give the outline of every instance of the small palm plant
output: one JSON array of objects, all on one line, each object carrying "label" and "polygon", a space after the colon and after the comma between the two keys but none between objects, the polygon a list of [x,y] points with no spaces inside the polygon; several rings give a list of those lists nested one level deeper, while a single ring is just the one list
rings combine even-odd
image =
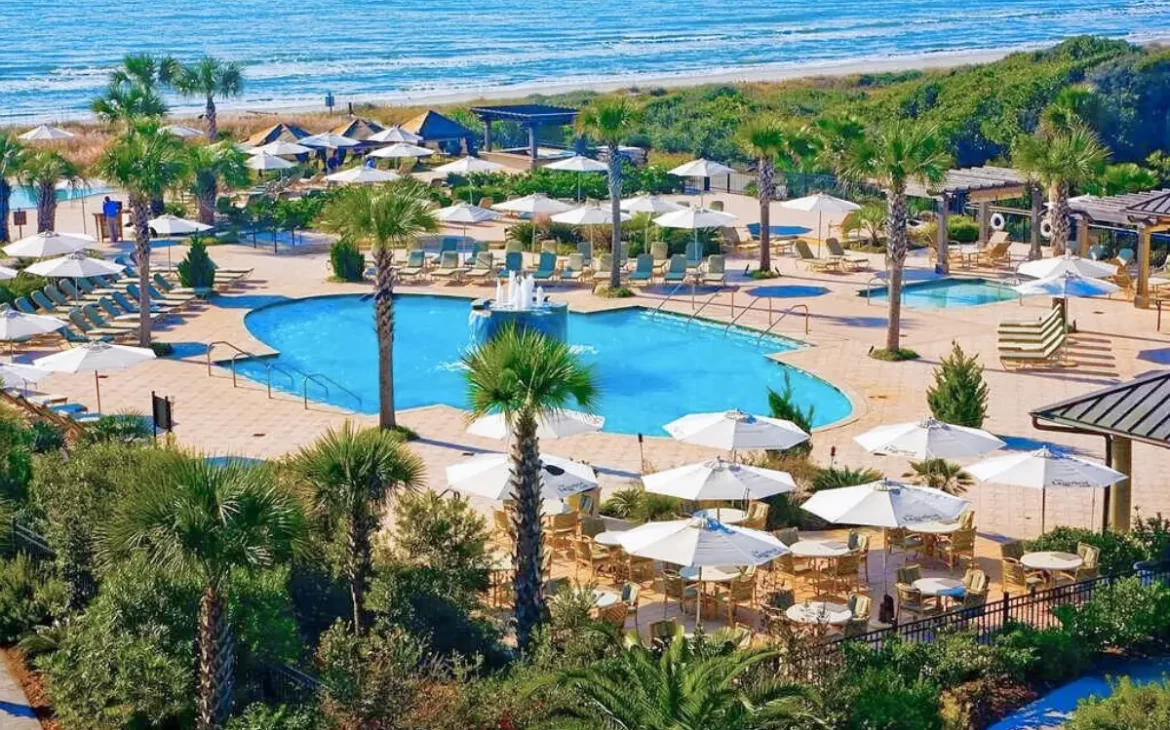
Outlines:
[{"label": "small palm plant", "polygon": [[952,495],[963,495],[974,483],[974,479],[958,464],[942,459],[929,459],[921,461],[910,462],[910,471],[903,474],[903,478],[909,478],[915,484],[940,490]]},{"label": "small palm plant", "polygon": [[516,542],[514,556],[515,619],[518,644],[523,649],[528,649],[535,628],[546,614],[542,587],[541,465],[537,429],[538,419],[569,407],[592,411],[599,396],[596,374],[564,343],[550,339],[538,332],[509,326],[486,343],[464,357],[468,386],[469,420],[493,413],[502,413],[512,433],[510,493],[514,503],[513,519]]},{"label": "small palm plant", "polygon": [[22,183],[36,191],[37,207],[37,231],[42,232],[55,230],[56,214],[58,202],[57,195],[58,186],[63,184],[70,187],[78,187],[81,183],[80,168],[57,150],[46,149],[37,151],[26,158],[20,173]]}]

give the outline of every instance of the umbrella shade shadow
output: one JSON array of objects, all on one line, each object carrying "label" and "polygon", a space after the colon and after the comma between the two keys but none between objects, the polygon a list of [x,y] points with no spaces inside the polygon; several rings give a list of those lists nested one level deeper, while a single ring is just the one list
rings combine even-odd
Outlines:
[{"label": "umbrella shade shadow", "polygon": [[[1005,444],[1004,449],[1010,451],[1034,451],[1043,448],[1052,446],[1051,442],[1024,436],[1014,436],[1010,435],[996,434]],[[1063,452],[1074,455],[1082,455],[1086,454],[1085,450],[1077,447],[1062,445],[1058,448]]]},{"label": "umbrella shade shadow", "polygon": [[209,301],[210,306],[232,309],[253,309],[289,301],[290,297],[274,295],[219,295]]},{"label": "umbrella shade shadow", "polygon": [[1157,364],[1166,365],[1170,365],[1170,347],[1166,348],[1154,349],[1140,351],[1137,356],[1137,359]]}]

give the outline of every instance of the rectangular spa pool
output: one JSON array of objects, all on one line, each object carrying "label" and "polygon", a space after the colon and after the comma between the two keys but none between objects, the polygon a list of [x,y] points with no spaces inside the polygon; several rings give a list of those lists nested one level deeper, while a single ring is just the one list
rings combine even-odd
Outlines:
[{"label": "rectangular spa pool", "polygon": [[[907,283],[903,287],[903,304],[909,308],[922,309],[957,308],[978,306],[1017,299],[1019,295],[1008,285],[984,279],[949,278],[932,281]],[[887,287],[883,286],[860,290],[859,297],[868,297],[871,302],[884,302],[888,299]]]}]

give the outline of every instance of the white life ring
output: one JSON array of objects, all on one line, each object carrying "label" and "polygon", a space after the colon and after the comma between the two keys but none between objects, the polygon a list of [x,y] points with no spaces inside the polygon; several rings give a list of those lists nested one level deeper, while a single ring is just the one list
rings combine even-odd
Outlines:
[{"label": "white life ring", "polygon": [[1043,238],[1047,239],[1051,239],[1053,232],[1053,228],[1051,220],[1046,218],[1041,221],[1040,228],[1040,233]]},{"label": "white life ring", "polygon": [[998,231],[1003,231],[1006,227],[1006,221],[1005,217],[1002,213],[996,212],[990,218],[990,225],[993,230]]}]

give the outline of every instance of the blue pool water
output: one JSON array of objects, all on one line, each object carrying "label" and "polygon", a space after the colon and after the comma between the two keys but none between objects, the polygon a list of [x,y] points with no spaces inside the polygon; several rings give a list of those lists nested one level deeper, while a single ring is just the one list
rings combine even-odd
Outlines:
[{"label": "blue pool water", "polygon": [[[977,306],[1018,299],[1018,295],[1009,287],[988,281],[975,279],[944,279],[942,280],[908,284],[903,287],[903,302],[905,306],[917,309],[957,308]],[[884,302],[889,298],[885,287],[868,290],[871,302]],[[865,291],[861,291],[861,296],[865,297]]]},{"label": "blue pool water", "polygon": [[[32,209],[36,208],[37,202],[35,193],[32,189],[23,187],[15,187],[9,200],[10,210]],[[108,192],[109,188],[104,186],[82,188],[77,190],[63,189],[56,190],[56,196],[59,201],[63,201],[102,195]]]},{"label": "blue pool water", "polygon": [[807,285],[774,285],[750,288],[746,293],[753,297],[776,298],[804,298],[821,296],[829,292],[828,287]]},{"label": "blue pool water", "polygon": [[[799,226],[769,225],[770,236],[797,236],[811,231],[810,228]],[[751,235],[756,238],[760,236],[761,226],[759,223],[748,223],[746,227]]]},{"label": "blue pool water", "polygon": [[[586,361],[596,366],[602,389],[599,411],[606,418],[605,431],[662,435],[662,425],[687,413],[739,408],[766,413],[768,387],[782,388],[787,373],[801,404],[813,404],[815,425],[825,425],[848,416],[852,407],[846,396],[829,384],[802,371],[775,363],[765,355],[797,348],[796,342],[770,336],[758,345],[756,333],[734,329],[725,337],[722,327],[697,322],[687,326],[684,318],[635,310],[569,316],[568,340]],[[332,296],[297,300],[252,311],[245,320],[250,333],[280,353],[274,363],[299,375],[296,380],[274,373],[273,386],[300,393],[304,374],[321,372],[362,396],[361,411],[377,412],[376,336],[373,327],[372,302],[356,296]],[[469,300],[455,298],[409,295],[395,299],[395,407],[402,409],[436,404],[465,407],[466,385],[460,358],[468,345]],[[328,395],[310,383],[310,396],[347,408],[356,408],[354,399],[334,387]],[[239,372],[262,383],[266,378],[265,359],[238,363]]]}]

